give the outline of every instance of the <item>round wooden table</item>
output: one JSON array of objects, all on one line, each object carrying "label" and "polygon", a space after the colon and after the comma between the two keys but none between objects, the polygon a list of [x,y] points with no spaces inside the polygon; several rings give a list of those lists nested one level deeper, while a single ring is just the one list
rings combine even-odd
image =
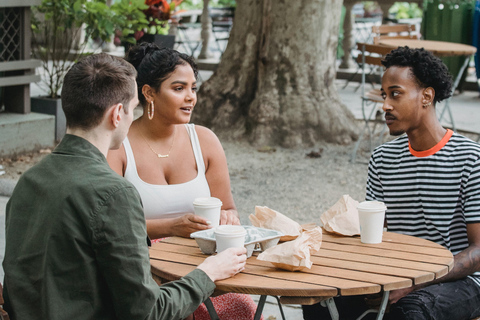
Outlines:
[{"label": "round wooden table", "polygon": [[[415,284],[424,283],[443,276],[453,267],[453,257],[450,251],[439,245],[423,239],[394,233],[385,232],[381,244],[362,244],[359,237],[345,237],[324,233],[321,249],[312,256],[313,267],[299,272],[291,272],[278,269],[268,262],[257,260],[255,254],[247,260],[247,265],[245,270],[231,278],[216,282],[217,288],[222,293],[231,292],[261,295],[261,300],[268,295],[281,297],[280,302],[287,304],[311,304],[324,300],[333,303],[332,297],[385,292],[377,319],[382,319],[388,299],[388,291],[409,287]],[[177,280],[191,271],[207,257],[201,253],[194,239],[171,237],[153,245],[150,250],[150,260],[153,275],[164,280]],[[257,313],[260,315],[263,307],[259,302]]]},{"label": "round wooden table", "polygon": [[408,39],[386,39],[384,40],[380,40],[379,44],[390,47],[395,48],[403,46],[407,46],[410,48],[423,48],[428,51],[432,52],[435,55],[440,57],[459,56],[470,56],[476,53],[476,47],[469,45],[464,44],[441,41],[424,40]]}]

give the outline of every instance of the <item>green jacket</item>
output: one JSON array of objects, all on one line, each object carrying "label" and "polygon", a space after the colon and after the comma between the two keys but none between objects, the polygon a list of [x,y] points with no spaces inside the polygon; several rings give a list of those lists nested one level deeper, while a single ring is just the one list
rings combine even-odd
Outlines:
[{"label": "green jacket", "polygon": [[214,290],[215,285],[203,271],[197,269],[180,280],[159,287],[151,278],[145,221],[139,195],[133,185],[110,169],[103,154],[89,142],[77,136],[66,135],[58,147],[35,166],[22,175],[6,208],[6,248],[3,266],[5,273],[4,286],[5,308],[14,320],[33,319],[66,320],[85,319],[181,319],[192,313]]}]

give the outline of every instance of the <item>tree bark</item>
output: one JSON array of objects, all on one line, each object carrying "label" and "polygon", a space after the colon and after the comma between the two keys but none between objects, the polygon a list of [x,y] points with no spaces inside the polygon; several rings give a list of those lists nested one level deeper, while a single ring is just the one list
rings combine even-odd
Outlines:
[{"label": "tree bark", "polygon": [[199,97],[193,122],[208,126],[222,138],[231,137],[235,138],[246,137],[255,145],[280,145],[285,147],[310,146],[320,140],[339,143],[348,143],[356,137],[353,115],[340,102],[334,82],[336,73],[336,52],[342,0],[301,0],[297,1],[277,0],[237,0],[235,19],[228,44],[218,68],[212,77],[201,86]]}]

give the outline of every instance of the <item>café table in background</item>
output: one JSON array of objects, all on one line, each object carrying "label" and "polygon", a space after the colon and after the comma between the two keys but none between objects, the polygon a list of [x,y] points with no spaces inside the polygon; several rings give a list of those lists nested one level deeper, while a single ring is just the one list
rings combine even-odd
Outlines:
[{"label": "caf\u00e9 table in background", "polygon": [[[452,96],[459,84],[463,74],[471,58],[476,52],[476,47],[469,45],[457,43],[441,41],[406,39],[387,39],[379,41],[379,44],[394,48],[405,46],[416,49],[423,48],[428,51],[432,52],[436,57],[465,56],[465,60],[459,72],[455,78],[452,90]],[[447,111],[450,119],[450,122],[454,131],[456,130],[452,112],[450,108],[450,103],[451,97],[445,101],[445,105],[439,116],[440,122],[443,118],[445,111]]]},{"label": "caf\u00e9 table in background", "polygon": [[[332,297],[383,293],[381,304],[379,310],[368,310],[362,316],[370,312],[378,312],[377,319],[382,319],[386,308],[390,291],[430,281],[446,275],[453,267],[453,256],[447,249],[433,242],[418,238],[389,232],[384,232],[382,244],[362,244],[359,236],[351,237],[338,236],[324,232],[321,248],[311,259],[314,264],[311,269],[294,272],[278,269],[268,262],[257,260],[257,251],[248,259],[245,270],[231,278],[216,282],[216,295],[229,292],[260,295],[255,320],[260,318],[267,295],[278,297],[280,302],[286,304],[299,304],[308,305],[320,302],[329,309],[333,319],[338,319],[338,313]],[[202,254],[194,239],[171,237],[153,245],[150,249],[150,257],[152,276],[160,283],[179,279],[187,274],[203,261],[207,256]],[[211,304],[206,304],[212,318],[216,316]]]}]

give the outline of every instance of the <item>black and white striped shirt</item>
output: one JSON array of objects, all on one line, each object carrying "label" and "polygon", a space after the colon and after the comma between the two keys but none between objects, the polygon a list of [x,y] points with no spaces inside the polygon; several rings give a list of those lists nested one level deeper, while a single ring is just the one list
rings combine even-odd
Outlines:
[{"label": "black and white striped shirt", "polygon": [[[368,172],[366,199],[382,201],[387,205],[386,219],[389,231],[405,234],[422,238],[435,242],[447,248],[455,255],[469,246],[466,229],[468,223],[480,223],[480,145],[463,136],[449,130],[443,139],[434,147],[428,151],[417,152],[409,147],[408,139],[406,135],[377,147],[371,157]],[[480,278],[473,277],[476,281],[480,286]],[[474,276],[480,276],[480,272],[476,272]]]}]

